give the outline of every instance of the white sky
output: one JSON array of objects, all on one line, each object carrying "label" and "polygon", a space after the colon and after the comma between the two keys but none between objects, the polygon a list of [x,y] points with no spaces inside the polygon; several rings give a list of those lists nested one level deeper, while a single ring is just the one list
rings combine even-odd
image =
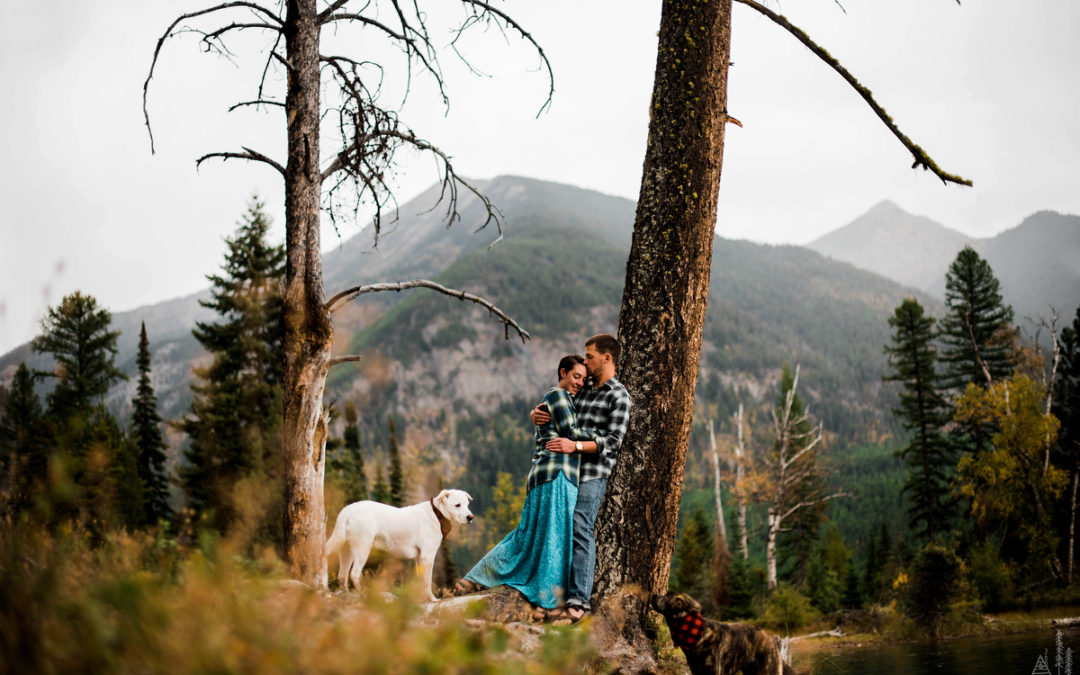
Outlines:
[{"label": "white sky", "polygon": [[[768,3],[803,28],[869,87],[903,130],[946,170],[975,180],[974,189],[943,185],[930,174],[912,171],[908,154],[845,83],[787,33],[745,6],[735,5],[729,111],[746,126],[728,128],[717,229],[722,236],[774,243],[805,243],[847,223],[884,198],[973,236],[991,236],[1043,208],[1080,214],[1080,40],[1080,4],[1072,0],[967,0],[840,0],[846,13],[832,0]],[[78,288],[115,313],[200,290],[222,262],[224,244],[254,191],[266,200],[283,239],[282,192],[278,175],[263,165],[212,162],[196,172],[193,160],[203,153],[249,146],[283,160],[284,132],[279,112],[224,112],[230,103],[254,97],[252,70],[262,68],[259,40],[236,43],[237,65],[200,52],[191,36],[166,45],[149,101],[158,153],[151,155],[141,110],[142,85],[156,40],[175,15],[213,4],[182,1],[81,0],[58,5],[30,0],[0,0],[7,32],[0,44],[0,162],[0,354],[33,337],[45,308]],[[563,182],[635,199],[646,138],[659,12],[657,0],[547,0],[499,4],[531,31],[552,60],[556,92],[551,110],[534,118],[548,87],[534,54],[515,35],[475,34],[463,47],[489,78],[469,74],[449,50],[442,55],[452,104],[447,115],[419,78],[403,117],[416,132],[453,156],[460,174],[480,178],[515,174]],[[407,154],[397,174],[401,204],[436,180],[431,159]],[[340,50],[367,57],[375,38],[358,36]],[[400,82],[400,69],[389,69],[386,91]],[[325,249],[337,245],[334,233],[325,232]]]}]

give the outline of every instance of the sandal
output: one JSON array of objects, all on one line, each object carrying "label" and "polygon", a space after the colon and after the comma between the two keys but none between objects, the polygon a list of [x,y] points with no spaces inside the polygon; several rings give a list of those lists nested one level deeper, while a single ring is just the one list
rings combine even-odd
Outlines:
[{"label": "sandal", "polygon": [[561,608],[557,608],[548,612],[546,618],[554,626],[563,626],[576,624],[585,616],[586,612],[583,608],[575,606],[568,606]]},{"label": "sandal", "polygon": [[466,578],[462,578],[457,581],[450,594],[455,597],[480,592],[487,588]]}]

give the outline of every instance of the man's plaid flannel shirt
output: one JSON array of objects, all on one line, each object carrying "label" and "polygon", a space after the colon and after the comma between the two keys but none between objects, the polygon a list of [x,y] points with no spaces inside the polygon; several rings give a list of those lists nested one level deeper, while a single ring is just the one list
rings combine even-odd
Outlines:
[{"label": "man's plaid flannel shirt", "polygon": [[555,387],[546,394],[543,401],[548,407],[551,418],[549,422],[537,428],[535,433],[536,445],[533,463],[527,482],[527,490],[531,490],[536,486],[554,479],[560,471],[574,484],[578,483],[579,455],[552,452],[545,448],[546,441],[561,437],[583,441],[592,440],[592,436],[581,429],[577,421],[574,404],[569,394],[563,389]]},{"label": "man's plaid flannel shirt", "polygon": [[578,424],[597,444],[597,453],[580,453],[579,483],[608,477],[613,469],[627,429],[631,404],[631,399],[625,387],[613,376],[598,388],[594,388],[592,379],[587,380],[575,400]]}]

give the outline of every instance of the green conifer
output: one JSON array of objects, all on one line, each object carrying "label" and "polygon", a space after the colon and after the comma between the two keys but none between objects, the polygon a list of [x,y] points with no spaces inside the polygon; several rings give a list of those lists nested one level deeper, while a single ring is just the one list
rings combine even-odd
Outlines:
[{"label": "green conifer", "polygon": [[376,474],[375,481],[373,486],[371,500],[389,505],[391,498],[390,489],[386,482],[384,475],[383,466],[380,461],[376,466]]},{"label": "green conifer", "polygon": [[6,510],[23,510],[31,504],[33,495],[46,480],[49,445],[43,435],[43,409],[34,388],[33,375],[23,361],[16,371],[0,417],[0,500]]},{"label": "green conifer", "polygon": [[695,505],[689,510],[676,543],[675,556],[675,568],[672,575],[671,584],[674,589],[691,595],[700,601],[705,599],[710,585],[710,565],[712,558],[712,539],[710,527],[703,510]]},{"label": "green conifer", "polygon": [[145,323],[142,322],[136,362],[139,374],[136,396],[133,401],[132,434],[136,448],[138,476],[142,487],[142,512],[141,525],[152,525],[171,518],[171,510],[168,503],[168,484],[165,469],[166,449],[160,425],[162,420],[157,408],[157,398],[150,379],[151,357]]},{"label": "green conifer", "polygon": [[390,465],[389,476],[389,494],[390,504],[399,507],[405,505],[406,498],[403,471],[395,420],[392,416],[389,421],[390,431],[389,449],[388,453]]},{"label": "green conifer", "polygon": [[970,247],[965,247],[950,266],[946,275],[946,313],[940,323],[940,338],[942,346],[939,358],[943,366],[941,386],[959,396],[968,383],[984,386],[987,382],[987,375],[994,380],[1006,377],[1012,372],[1014,358],[1012,337],[1015,333],[1012,308],[1004,303],[1000,291],[1000,285],[989,264]]},{"label": "green conifer", "polygon": [[280,460],[282,354],[281,301],[279,282],[284,273],[285,248],[267,243],[270,222],[260,201],[253,199],[234,236],[226,240],[227,250],[222,275],[210,275],[212,298],[199,303],[217,312],[219,323],[199,322],[193,334],[213,357],[209,367],[195,370],[199,380],[192,385],[193,399],[188,415],[179,426],[188,435],[189,445],[185,453],[186,465],[180,469],[181,482],[189,504],[198,511],[214,513],[213,525],[223,531],[235,518],[233,495],[235,483],[249,476],[259,476],[274,483]]},{"label": "green conifer", "polygon": [[934,319],[926,315],[920,302],[908,297],[895,310],[888,322],[893,331],[892,344],[884,346],[892,371],[882,379],[901,383],[900,406],[892,410],[911,435],[906,445],[898,454],[907,462],[909,474],[902,491],[909,496],[908,516],[911,527],[922,537],[934,542],[937,534],[947,529],[955,509],[950,482],[956,460],[951,444],[942,431],[948,420],[947,405],[937,390],[936,352],[932,343]]},{"label": "green conifer", "polygon": [[77,291],[65,297],[57,307],[50,307],[42,323],[42,333],[31,341],[32,350],[50,354],[55,362],[52,370],[35,372],[35,376],[56,379],[56,386],[47,396],[49,415],[63,425],[73,415],[87,416],[96,403],[102,402],[113,383],[127,378],[115,365],[119,332],[109,330],[112,316],[107,310],[98,308],[96,299]]}]

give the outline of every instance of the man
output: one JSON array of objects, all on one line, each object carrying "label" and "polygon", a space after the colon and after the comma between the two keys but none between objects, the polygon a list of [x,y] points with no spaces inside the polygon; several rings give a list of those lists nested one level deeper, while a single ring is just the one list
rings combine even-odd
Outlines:
[{"label": "man", "polygon": [[[627,390],[615,377],[619,349],[617,340],[609,334],[600,334],[588,339],[585,346],[585,364],[589,377],[575,400],[578,426],[593,436],[592,440],[582,442],[560,437],[549,441],[546,446],[548,450],[568,454],[577,452],[581,455],[578,492],[573,525],[573,551],[567,591],[566,609],[552,617],[558,620],[576,622],[591,610],[590,598],[593,586],[596,544],[594,526],[602,497],[626,432],[631,403]],[[534,424],[544,424],[550,417],[537,407],[529,414]]]}]

